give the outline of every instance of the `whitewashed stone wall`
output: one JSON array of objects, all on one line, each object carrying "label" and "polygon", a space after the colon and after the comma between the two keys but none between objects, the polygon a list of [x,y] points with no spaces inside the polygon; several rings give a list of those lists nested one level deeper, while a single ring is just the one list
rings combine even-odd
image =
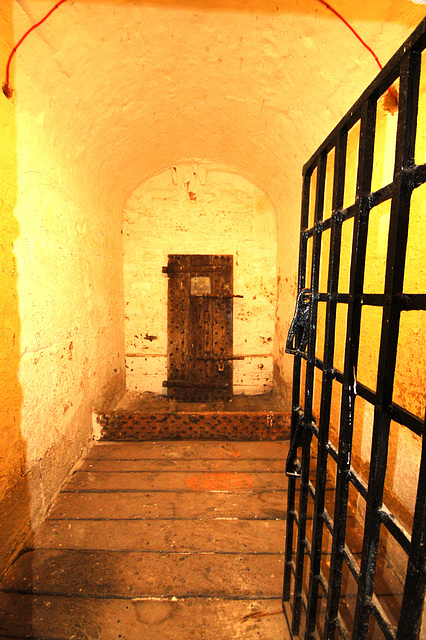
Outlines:
[{"label": "whitewashed stone wall", "polygon": [[165,393],[161,383],[167,378],[167,277],[162,271],[169,254],[232,254],[234,258],[234,293],[245,296],[234,300],[234,354],[245,356],[244,360],[234,361],[234,393],[261,393],[272,389],[274,332],[276,312],[276,226],[274,209],[268,197],[259,189],[242,177],[212,168],[202,163],[190,163],[173,167],[150,179],[135,191],[125,208],[123,228],[124,244],[124,282],[127,386],[129,390]]}]

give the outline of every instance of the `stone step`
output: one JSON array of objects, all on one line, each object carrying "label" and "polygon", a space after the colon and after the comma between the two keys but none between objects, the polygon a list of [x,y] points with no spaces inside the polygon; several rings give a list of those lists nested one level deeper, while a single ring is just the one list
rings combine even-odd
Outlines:
[{"label": "stone step", "polygon": [[95,429],[100,439],[110,441],[190,440],[197,440],[238,441],[242,440],[261,441],[271,441],[288,439],[290,434],[290,412],[275,411],[247,412],[215,411],[199,412],[135,412],[118,410],[109,412],[95,412],[94,419]]}]

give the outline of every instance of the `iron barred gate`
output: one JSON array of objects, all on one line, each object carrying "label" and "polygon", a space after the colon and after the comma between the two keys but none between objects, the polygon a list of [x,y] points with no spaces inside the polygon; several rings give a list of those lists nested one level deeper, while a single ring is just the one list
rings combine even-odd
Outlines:
[{"label": "iron barred gate", "polygon": [[289,335],[287,350],[294,354],[292,440],[287,466],[289,481],[285,570],[283,604],[292,635],[299,638],[415,640],[418,636],[426,582],[425,551],[426,515],[426,447],[424,435],[424,353],[426,325],[426,266],[423,259],[426,240],[425,210],[421,208],[426,196],[426,28],[425,19],[304,167],[297,312]]}]

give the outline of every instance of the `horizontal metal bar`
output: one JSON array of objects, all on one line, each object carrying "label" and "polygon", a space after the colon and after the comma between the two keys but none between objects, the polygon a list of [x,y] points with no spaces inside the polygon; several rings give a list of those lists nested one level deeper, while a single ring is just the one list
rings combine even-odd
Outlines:
[{"label": "horizontal metal bar", "polygon": [[314,361],[315,367],[323,371],[324,369],[324,364],[322,360],[318,358],[315,358]]},{"label": "horizontal metal bar", "polygon": [[332,222],[332,217],[328,218],[327,218],[321,222],[321,230],[324,231],[328,230],[331,228]]},{"label": "horizontal metal bar", "polygon": [[321,221],[317,223],[312,227],[308,228],[302,230],[301,234],[305,239],[312,237],[317,230],[320,232],[327,229],[331,226],[332,218],[335,218],[341,223],[353,217],[357,211],[358,207],[357,202],[344,209],[337,209],[332,212],[332,217],[325,221]]},{"label": "horizontal metal bar", "polygon": [[361,397],[368,402],[373,405],[375,405],[376,399],[376,393],[372,390],[358,381],[357,382],[357,395]]},{"label": "horizontal metal bar", "polygon": [[381,204],[392,197],[393,193],[393,183],[391,183],[376,191],[371,194],[371,209]]},{"label": "horizontal metal bar", "polygon": [[361,298],[361,304],[365,306],[371,306],[384,307],[385,303],[389,301],[389,298],[383,294],[363,294]]},{"label": "horizontal metal bar", "polygon": [[400,545],[404,551],[408,554],[410,553],[411,536],[407,530],[397,521],[395,517],[388,509],[384,504],[379,511],[379,515],[383,524]]},{"label": "horizontal metal bar", "polygon": [[[343,640],[350,640],[350,635],[348,631],[347,627],[340,613],[338,614],[336,622],[339,630],[340,636]],[[327,582],[324,575],[322,571],[315,576],[323,592],[324,597],[327,598],[328,596]],[[321,637],[316,630],[309,636],[309,640],[313,638],[316,640],[320,640]]]},{"label": "horizontal metal bar", "polygon": [[365,500],[367,499],[368,489],[368,484],[362,478],[355,469],[351,465],[349,474],[349,478],[353,485],[358,491]]},{"label": "horizontal metal bar", "polygon": [[344,383],[344,374],[340,370],[333,368],[333,376],[336,381],[343,385]]},{"label": "horizontal metal bar", "polygon": [[289,566],[291,571],[293,574],[294,576],[295,572],[295,564],[294,560],[292,560],[288,563],[288,567]]},{"label": "horizontal metal bar", "polygon": [[386,639],[387,640],[395,640],[396,634],[394,628],[381,605],[377,597],[373,594],[371,603],[369,608],[377,621]]},{"label": "horizontal metal bar", "polygon": [[426,164],[421,164],[423,165],[416,165],[412,171],[412,176],[415,187],[421,186],[422,184],[426,182]]},{"label": "horizontal metal bar", "polygon": [[412,294],[408,293],[401,296],[401,308],[403,311],[407,311],[426,310],[426,294]]},{"label": "horizontal metal bar", "polygon": [[332,294],[323,292],[316,295],[314,299],[323,302],[327,302],[331,301],[346,304],[352,303],[353,298],[350,294],[334,293]]},{"label": "horizontal metal bar", "polygon": [[345,544],[344,553],[344,558],[347,565],[349,569],[357,584],[358,584],[360,573],[357,563],[347,544]]},{"label": "horizontal metal bar", "polygon": [[302,233],[303,236],[307,239],[313,236],[315,231],[315,229],[313,226],[312,228],[304,230]]},{"label": "horizontal metal bar", "polygon": [[347,629],[346,625],[340,613],[338,613],[337,619],[337,623],[339,630],[340,635],[342,640],[350,640],[350,634]]},{"label": "horizontal metal bar", "polygon": [[365,305],[382,306],[389,305],[394,301],[398,304],[400,311],[405,311],[426,310],[426,294],[415,294],[399,293],[393,297],[389,295],[381,294],[363,294],[361,298],[361,303]]},{"label": "horizontal metal bar", "polygon": [[[349,479],[364,499],[367,499],[368,487],[367,483],[363,480],[356,470],[351,466],[349,472]],[[330,442],[328,444],[328,449],[329,453],[333,459],[337,464],[338,460],[338,451],[336,447]]]},{"label": "horizontal metal bar", "polygon": [[331,534],[333,533],[333,521],[330,515],[326,509],[324,509],[323,516],[324,523],[325,523],[328,529]]},{"label": "horizontal metal bar", "polygon": [[[356,561],[347,544],[345,542],[344,550],[343,552],[345,561],[355,580],[358,583],[360,573]],[[334,530],[332,518],[326,510],[324,510],[323,518],[326,525],[332,536]]]},{"label": "horizontal metal bar", "polygon": [[307,354],[303,351],[299,350],[295,350],[294,353],[292,351],[292,355],[301,357],[302,358],[306,360],[307,358]]},{"label": "horizontal metal bar", "polygon": [[405,426],[418,435],[421,436],[423,435],[423,420],[413,414],[407,410],[394,403],[392,403],[388,408],[388,412],[392,420],[396,422]]},{"label": "horizontal metal bar", "polygon": [[[399,302],[400,310],[405,311],[426,310],[426,294],[399,294],[394,298]],[[361,297],[361,304],[380,307],[382,307],[392,302],[392,298],[390,296],[383,294],[363,294]],[[338,299],[341,303],[343,300]]]},{"label": "horizontal metal bar", "polygon": [[328,444],[328,449],[329,453],[333,459],[334,460],[337,462],[338,458],[338,451],[336,447],[329,441]]},{"label": "horizontal metal bar", "polygon": [[333,294],[327,293],[319,293],[316,297],[317,300],[324,302],[329,302],[329,301],[349,304],[353,299],[350,294],[334,293]]}]

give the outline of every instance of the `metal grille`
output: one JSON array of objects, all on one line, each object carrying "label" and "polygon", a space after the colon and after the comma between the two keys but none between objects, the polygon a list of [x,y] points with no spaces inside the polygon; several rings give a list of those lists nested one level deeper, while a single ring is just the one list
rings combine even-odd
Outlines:
[{"label": "metal grille", "polygon": [[[413,242],[421,245],[412,211],[425,197],[426,169],[424,149],[426,109],[422,101],[426,86],[426,20],[423,21],[304,167],[298,286],[309,306],[308,332],[294,323],[294,352],[292,441],[287,468],[289,477],[286,552],[283,606],[293,637],[334,639],[338,638],[415,640],[418,636],[425,589],[426,477],[426,453],[424,439],[424,409],[418,396],[398,394],[396,380],[404,379],[404,368],[411,365],[401,355],[406,335],[413,345],[425,329],[426,289],[421,255],[412,250]],[[416,489],[411,507],[397,489],[405,484],[394,477],[404,465],[409,484]],[[399,108],[395,115],[384,111],[383,104],[393,100],[387,89],[399,84]],[[422,354],[413,352],[409,358],[420,361]],[[418,465],[409,452],[418,450]],[[417,327],[415,341],[408,328]],[[380,583],[387,574],[386,587]],[[393,588],[389,576],[395,577]]]}]

